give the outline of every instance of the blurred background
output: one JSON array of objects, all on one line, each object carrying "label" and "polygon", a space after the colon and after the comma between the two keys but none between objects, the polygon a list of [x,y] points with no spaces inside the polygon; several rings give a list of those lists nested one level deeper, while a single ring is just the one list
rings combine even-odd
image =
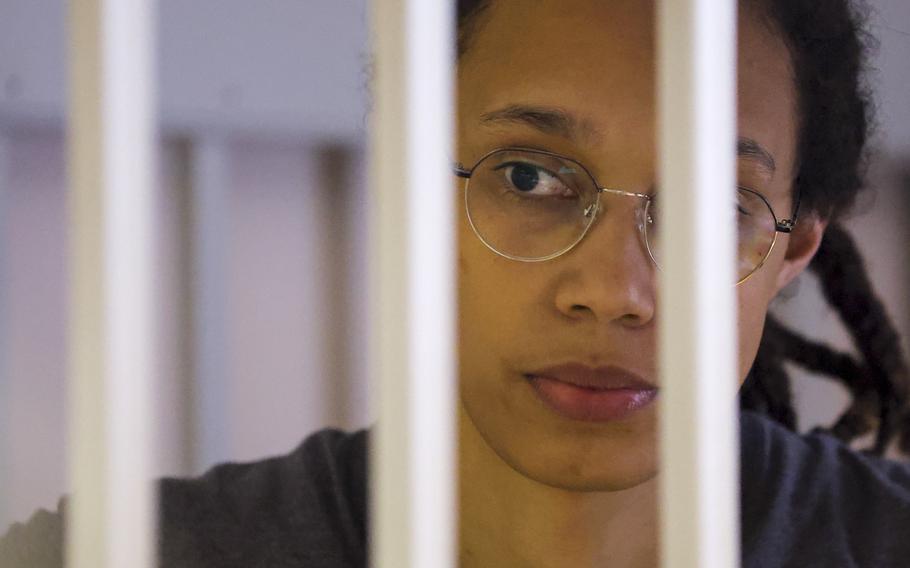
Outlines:
[{"label": "blurred background", "polygon": [[[366,349],[366,220],[365,153],[369,74],[367,0],[159,0],[160,193],[157,289],[161,308],[158,341],[158,475],[196,475],[218,462],[251,460],[290,451],[310,432],[326,425],[352,429],[369,425]],[[66,490],[66,396],[67,246],[66,189],[66,3],[62,0],[0,0],[0,534],[14,520],[25,520],[36,507],[53,508]],[[880,107],[869,191],[849,225],[864,250],[873,281],[910,346],[910,83],[910,4],[902,0],[874,0],[871,26],[880,43],[870,80]],[[843,349],[851,349],[847,335],[819,295],[813,276],[805,276],[776,303],[775,310],[788,324]],[[843,410],[848,394],[832,382],[802,373],[795,387],[801,430],[828,423]]]}]

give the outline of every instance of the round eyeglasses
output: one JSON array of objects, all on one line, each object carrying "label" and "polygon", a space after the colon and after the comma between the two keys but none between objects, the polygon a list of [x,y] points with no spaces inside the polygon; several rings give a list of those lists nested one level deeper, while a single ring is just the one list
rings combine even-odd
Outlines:
[{"label": "round eyeglasses", "polygon": [[[587,168],[575,160],[548,151],[525,148],[500,148],[486,154],[470,169],[456,163],[455,174],[465,179],[464,194],[468,220],[477,237],[494,253],[516,261],[537,262],[549,260],[568,252],[584,238],[602,209],[601,193],[638,199],[641,203],[636,214],[644,245],[652,261],[659,267],[659,247],[660,231],[657,222],[657,202],[654,195],[601,187]],[[737,234],[737,284],[742,283],[761,267],[773,250],[778,233],[791,233],[799,206],[798,198],[792,219],[778,220],[766,198],[758,192],[738,186],[736,204]]]}]

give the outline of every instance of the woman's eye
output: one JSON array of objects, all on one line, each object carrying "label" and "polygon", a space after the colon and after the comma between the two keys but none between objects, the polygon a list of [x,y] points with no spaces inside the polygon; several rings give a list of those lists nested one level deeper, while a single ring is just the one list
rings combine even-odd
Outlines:
[{"label": "woman's eye", "polygon": [[741,216],[753,216],[755,207],[754,204],[755,198],[740,186],[738,186],[736,196],[736,213]]},{"label": "woman's eye", "polygon": [[508,187],[519,193],[545,197],[550,196],[568,197],[574,195],[573,191],[558,177],[543,168],[533,164],[518,162],[512,162],[498,166]]},{"label": "woman's eye", "polygon": [[539,185],[541,176],[539,170],[532,166],[525,164],[520,164],[511,166],[506,169],[506,174],[511,184],[518,190],[522,192],[527,192],[532,191]]}]

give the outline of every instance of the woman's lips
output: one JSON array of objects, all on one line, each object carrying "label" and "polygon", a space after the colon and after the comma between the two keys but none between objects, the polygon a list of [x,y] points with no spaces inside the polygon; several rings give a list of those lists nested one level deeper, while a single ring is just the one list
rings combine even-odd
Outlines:
[{"label": "woman's lips", "polygon": [[583,421],[603,421],[620,420],[645,407],[657,397],[658,388],[632,373],[615,367],[592,368],[578,364],[569,364],[543,369],[524,375],[531,385],[539,398],[550,408],[566,418]]}]

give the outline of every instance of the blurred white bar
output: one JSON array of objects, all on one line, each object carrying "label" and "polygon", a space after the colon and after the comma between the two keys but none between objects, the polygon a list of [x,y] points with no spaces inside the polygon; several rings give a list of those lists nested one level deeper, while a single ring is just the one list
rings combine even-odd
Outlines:
[{"label": "blurred white bar", "polygon": [[[9,322],[11,318],[7,315],[8,271],[7,249],[8,245],[6,232],[8,226],[8,196],[10,184],[10,148],[11,142],[7,133],[0,127],[0,428],[4,428],[5,433],[0,436],[0,519],[7,520],[10,516],[10,476],[11,470],[10,459],[13,455],[11,445],[12,421],[9,417],[11,408],[9,365],[5,364],[9,357]],[[4,524],[1,520],[0,525]]]},{"label": "blurred white bar", "polygon": [[736,8],[734,0],[661,0],[659,11],[659,47],[660,185],[664,205],[663,270],[660,276],[661,317],[660,334],[662,402],[660,407],[662,443],[661,492],[663,566],[677,568],[727,568],[739,566],[738,422],[734,269],[735,105],[735,66]]},{"label": "blurred white bar", "polygon": [[69,368],[70,456],[72,499],[67,521],[67,557],[70,568],[148,568],[154,563],[154,502],[150,470],[152,459],[152,391],[153,175],[153,61],[154,11],[150,0],[79,0],[69,3],[70,115],[68,138],[70,189],[71,292],[69,338],[70,362]]},{"label": "blurred white bar", "polygon": [[193,458],[192,469],[196,474],[229,456],[228,439],[229,429],[227,381],[227,287],[227,235],[229,182],[227,145],[219,135],[199,136],[191,141],[190,160],[191,177],[192,253],[192,285],[193,369],[191,382],[194,395],[192,408],[193,428]]},{"label": "blurred white bar", "polygon": [[453,132],[454,7],[451,1],[401,0],[377,0],[372,3],[375,68],[375,100],[370,173],[374,184],[371,265],[371,356],[379,384],[372,401],[379,404],[372,467],[372,565],[382,568],[452,568],[455,564],[455,363],[455,326],[454,183],[451,171],[451,139]]}]

